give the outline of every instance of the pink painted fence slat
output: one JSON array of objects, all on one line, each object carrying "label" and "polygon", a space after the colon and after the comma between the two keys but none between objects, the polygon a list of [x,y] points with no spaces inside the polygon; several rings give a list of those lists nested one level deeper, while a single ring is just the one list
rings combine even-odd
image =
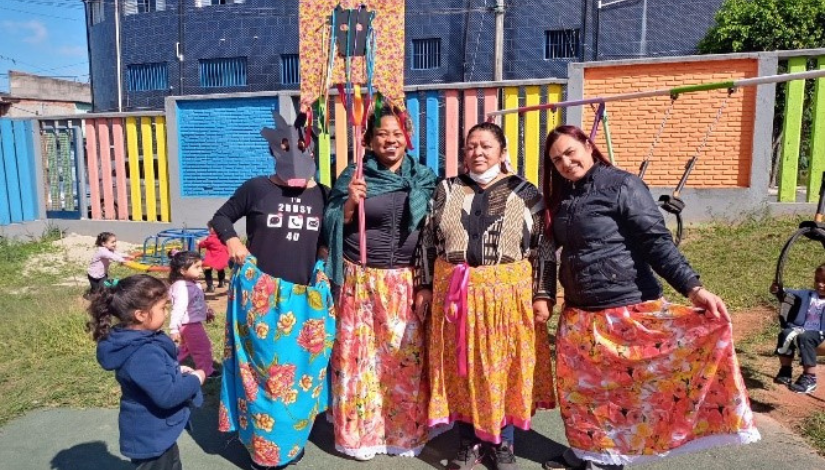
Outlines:
[{"label": "pink painted fence slat", "polygon": [[97,135],[95,122],[92,118],[85,121],[86,135],[86,154],[87,160],[86,165],[89,182],[89,195],[90,199],[88,202],[91,209],[91,213],[92,219],[100,219],[102,215],[100,200],[99,173],[98,168],[98,156]]},{"label": "pink painted fence slat", "polygon": [[459,110],[458,91],[454,90],[448,90],[444,92],[445,100],[445,158],[445,173],[447,178],[458,175],[458,156],[459,151],[458,147],[459,139]]},{"label": "pink painted fence slat", "polygon": [[464,137],[466,137],[466,133],[478,122],[478,99],[477,95],[478,91],[477,89],[464,90]]},{"label": "pink painted fence slat", "polygon": [[100,175],[102,184],[104,219],[116,219],[115,215],[114,186],[112,178],[112,166],[111,145],[109,132],[110,132],[108,119],[97,119],[96,124],[97,134],[99,143],[100,165]]},{"label": "pink painted fence slat", "polygon": [[115,177],[117,192],[117,218],[120,220],[128,220],[129,216],[128,211],[129,207],[126,177],[125,143],[123,131],[123,118],[114,118],[112,121],[112,128],[115,168]]}]

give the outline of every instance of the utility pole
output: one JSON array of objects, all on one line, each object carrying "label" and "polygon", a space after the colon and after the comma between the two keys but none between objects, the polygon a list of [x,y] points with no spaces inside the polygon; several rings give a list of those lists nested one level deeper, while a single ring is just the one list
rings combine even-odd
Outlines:
[{"label": "utility pole", "polygon": [[120,21],[119,0],[114,0],[115,32],[116,58],[117,93],[118,107],[118,112],[122,112],[122,103],[123,87],[122,83],[123,81],[121,63],[121,50],[120,27]]},{"label": "utility pole", "polygon": [[496,4],[494,8],[495,16],[495,33],[494,56],[494,81],[503,81],[503,66],[504,44],[504,15],[505,13],[504,0],[496,0]]}]

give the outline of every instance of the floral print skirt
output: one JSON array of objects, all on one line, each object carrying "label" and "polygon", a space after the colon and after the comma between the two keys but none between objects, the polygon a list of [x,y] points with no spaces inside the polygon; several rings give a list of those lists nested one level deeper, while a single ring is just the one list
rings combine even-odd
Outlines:
[{"label": "floral print skirt", "polygon": [[428,364],[431,393],[428,415],[430,425],[460,421],[473,425],[477,437],[496,444],[501,442],[501,428],[509,424],[529,430],[533,413],[538,408],[553,408],[555,404],[549,338],[545,324],[535,324],[532,306],[532,267],[528,260],[505,264],[468,268],[465,343],[466,375],[459,374],[459,321],[450,321],[444,307],[455,266],[439,258],[436,262],[434,274],[434,293],[431,317],[428,327]]},{"label": "floral print skirt", "polygon": [[422,323],[412,309],[413,295],[413,268],[383,269],[364,267],[345,261],[344,283],[338,301],[337,337],[331,361],[333,393],[332,412],[336,449],[347,455],[361,458],[376,454],[416,456],[428,440],[426,409],[428,390],[424,369],[424,331]]},{"label": "floral print skirt", "polygon": [[315,267],[315,284],[311,286],[297,285],[265,274],[256,267],[254,257],[248,256],[244,264],[233,273],[228,298],[221,396],[219,411],[219,431],[224,432],[238,431],[241,442],[247,447],[254,462],[264,466],[283,465],[293,460],[305,446],[316,415],[327,410],[329,398],[327,370],[335,332],[335,321],[331,291],[320,262]]},{"label": "floral print skirt", "polygon": [[560,406],[568,441],[577,456],[603,464],[625,464],[642,462],[678,452],[697,450],[724,444],[751,443],[761,438],[754,424],[748,397],[733,346],[731,323],[690,307],[655,300],[629,306],[596,311],[565,308],[560,319],[557,337],[557,376]]}]

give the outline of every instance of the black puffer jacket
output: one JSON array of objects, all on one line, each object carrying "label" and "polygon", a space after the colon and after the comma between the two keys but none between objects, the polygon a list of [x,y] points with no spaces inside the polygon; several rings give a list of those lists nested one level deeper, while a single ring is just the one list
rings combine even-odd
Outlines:
[{"label": "black puffer jacket", "polygon": [[634,175],[613,167],[597,163],[579,182],[566,184],[563,199],[553,219],[553,232],[556,244],[562,248],[559,274],[567,305],[591,311],[633,304],[662,297],[662,287],[654,275],[653,270],[685,296],[694,287],[701,285],[698,274],[693,270],[674,244],[660,211],[643,181]]}]

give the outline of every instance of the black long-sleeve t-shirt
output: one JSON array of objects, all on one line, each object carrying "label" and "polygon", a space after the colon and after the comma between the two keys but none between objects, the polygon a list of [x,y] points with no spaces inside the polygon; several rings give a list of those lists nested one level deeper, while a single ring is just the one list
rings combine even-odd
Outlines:
[{"label": "black long-sleeve t-shirt", "polygon": [[294,188],[277,185],[267,177],[263,176],[250,179],[241,185],[232,196],[215,214],[212,220],[215,231],[223,242],[237,235],[233,225],[239,219],[246,217],[247,246],[251,254],[257,258],[259,269],[274,277],[298,284],[306,285],[310,284],[312,271],[318,256],[318,248],[323,245],[321,237],[321,226],[325,208],[327,191],[319,185],[311,188]]},{"label": "black long-sleeve t-shirt", "polygon": [[[408,230],[410,215],[408,208],[408,193],[404,191],[398,191],[371,197],[365,200],[365,218],[367,249],[367,266],[382,269],[391,269],[408,267],[414,264],[413,256],[418,242],[419,230],[412,231]],[[345,258],[351,262],[358,263],[360,259],[360,239],[358,227],[358,216],[357,209],[351,221],[344,226],[344,236],[343,253]]]}]

